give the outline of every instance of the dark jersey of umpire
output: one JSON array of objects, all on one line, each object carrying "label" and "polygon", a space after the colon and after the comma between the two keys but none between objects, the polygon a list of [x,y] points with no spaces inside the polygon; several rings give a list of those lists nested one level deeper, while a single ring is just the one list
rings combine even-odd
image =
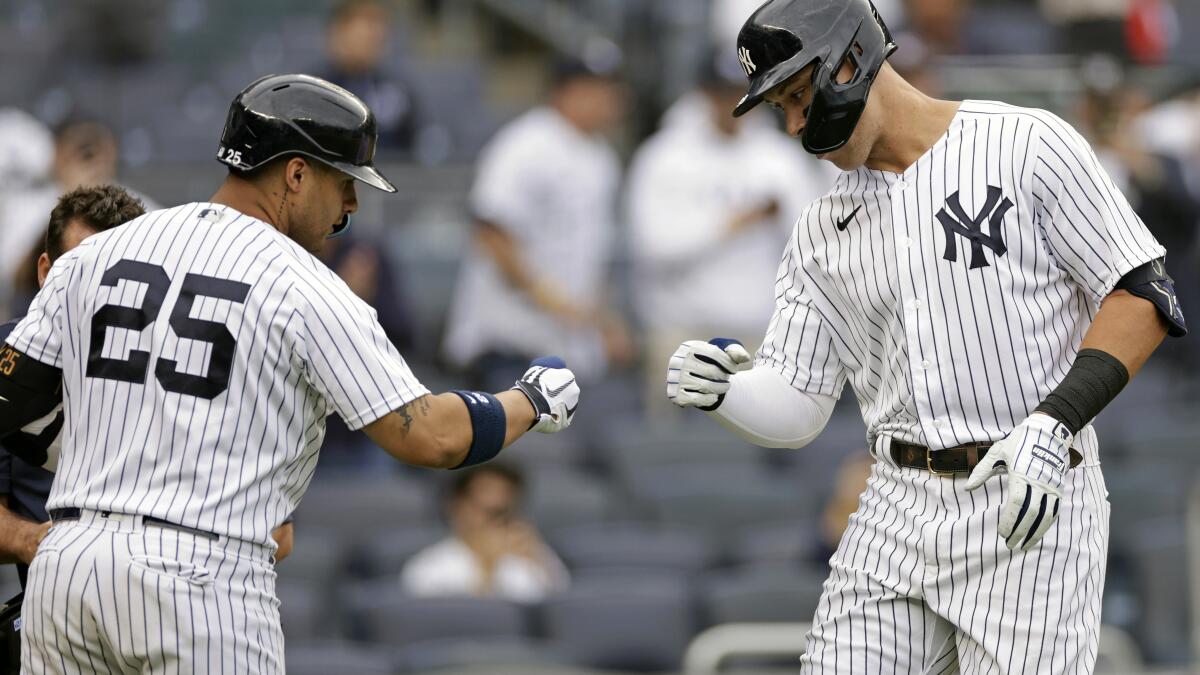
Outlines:
[{"label": "dark jersey of umpire", "polygon": [[[39,445],[43,449],[48,448],[61,430],[61,423],[55,422],[40,435],[17,432],[0,441],[0,496],[8,496],[9,510],[20,516],[34,520],[40,523],[49,520],[46,505],[54,474],[42,468],[16,458],[3,447],[11,443],[20,443],[28,445]],[[18,323],[19,319],[0,325],[0,341],[4,341]],[[26,584],[27,566],[18,564],[18,572],[22,587]]]}]

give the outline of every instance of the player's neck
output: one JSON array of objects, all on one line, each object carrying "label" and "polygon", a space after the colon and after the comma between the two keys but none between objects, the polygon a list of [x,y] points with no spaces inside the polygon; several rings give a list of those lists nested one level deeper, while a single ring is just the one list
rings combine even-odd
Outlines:
[{"label": "player's neck", "polygon": [[265,222],[286,234],[286,224],[279,222],[282,216],[277,212],[278,203],[272,204],[272,200],[268,196],[248,182],[230,177],[226,179],[211,198],[210,202],[227,206],[243,214]]},{"label": "player's neck", "polygon": [[946,132],[958,111],[961,102],[934,99],[924,94],[896,75],[894,81],[880,93],[884,94],[883,109],[888,111],[889,122],[882,129],[878,138],[869,155],[866,166],[871,169],[902,174],[933,146]]}]

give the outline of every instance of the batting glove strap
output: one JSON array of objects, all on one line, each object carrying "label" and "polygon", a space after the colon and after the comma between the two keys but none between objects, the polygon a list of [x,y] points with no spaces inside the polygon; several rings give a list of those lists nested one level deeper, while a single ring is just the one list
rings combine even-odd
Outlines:
[{"label": "batting glove strap", "polygon": [[520,391],[527,397],[534,409],[535,417],[529,429],[549,434],[569,427],[578,406],[579,388],[574,375],[559,358],[537,359],[512,388]]},{"label": "batting glove strap", "polygon": [[1039,542],[1058,517],[1066,471],[1070,468],[1070,451],[1073,435],[1064,424],[1046,415],[1033,414],[1020,424],[1005,438],[993,445],[969,476],[966,486],[970,491],[976,489],[993,476],[1005,472],[1009,474],[1008,497],[1001,511],[998,529],[1010,549],[1030,550]]}]

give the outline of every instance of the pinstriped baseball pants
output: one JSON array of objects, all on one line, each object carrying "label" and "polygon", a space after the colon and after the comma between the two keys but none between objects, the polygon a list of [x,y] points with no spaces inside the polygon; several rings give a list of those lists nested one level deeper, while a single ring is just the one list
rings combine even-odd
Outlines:
[{"label": "pinstriped baseball pants", "polygon": [[1081,465],[1069,471],[1059,519],[1037,547],[1026,553],[1009,551],[997,532],[998,515],[1006,497],[1007,476],[992,479],[973,493],[963,489],[967,477],[940,477],[921,470],[896,466],[890,456],[890,440],[880,438],[868,485],[836,551],[801,662],[803,673],[970,673],[1027,674],[1091,673],[1095,664],[1105,570],[1110,508],[1096,453],[1096,434],[1089,428],[1081,432],[1077,446],[1085,455]]},{"label": "pinstriped baseball pants", "polygon": [[112,515],[107,518],[86,510],[81,519],[57,522],[44,539],[31,566],[23,610],[22,674],[120,673],[283,673],[283,643],[270,547],[223,538],[219,541],[158,526],[143,527],[138,516]]}]

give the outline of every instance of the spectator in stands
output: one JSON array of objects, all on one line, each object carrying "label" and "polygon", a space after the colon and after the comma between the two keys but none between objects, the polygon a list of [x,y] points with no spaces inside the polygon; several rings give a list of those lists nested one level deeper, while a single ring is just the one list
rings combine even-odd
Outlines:
[{"label": "spectator in stands", "polygon": [[[62,123],[54,132],[54,152],[50,175],[48,179],[4,200],[0,222],[4,223],[0,249],[0,288],[12,289],[12,294],[4,294],[15,313],[20,313],[38,289],[36,264],[42,248],[42,236],[46,227],[46,214],[50,212],[60,196],[80,187],[113,183],[117,182],[119,150],[115,135],[107,126],[95,119],[73,118]],[[132,190],[127,190],[150,210],[158,209],[158,205],[143,195]]]},{"label": "spectator in stands", "polygon": [[[1079,130],[1087,136],[1106,171],[1160,243],[1178,259],[1170,267],[1175,278],[1177,295],[1182,306],[1200,302],[1200,277],[1197,273],[1196,249],[1197,231],[1200,226],[1200,198],[1189,183],[1186,168],[1177,156],[1152,150],[1139,133],[1139,119],[1149,108],[1149,103],[1139,91],[1127,85],[1119,84],[1108,88],[1092,88],[1084,94],[1078,108]],[[1163,346],[1163,356],[1179,366],[1194,366],[1197,355],[1195,346],[1185,340]]]},{"label": "spectator in stands", "polygon": [[327,36],[328,65],[320,76],[356,94],[365,101],[375,114],[378,126],[380,148],[408,155],[412,153],[419,123],[419,110],[414,88],[401,74],[390,69],[384,61],[392,41],[392,17],[390,9],[381,0],[340,0],[331,12]]},{"label": "spectator in stands", "polygon": [[626,324],[606,300],[615,228],[615,199],[620,177],[619,159],[603,135],[623,118],[623,90],[613,73],[572,61],[557,65],[548,104],[529,111],[501,129],[482,152],[470,200],[475,218],[474,245],[463,260],[443,348],[449,362],[468,371],[472,386],[482,387],[507,381],[524,371],[531,357],[546,353],[562,356],[581,380],[598,379],[611,363],[623,363],[633,355]]},{"label": "spectator in stands", "polygon": [[[738,338],[752,348],[760,338],[773,310],[773,287],[780,254],[793,225],[809,202],[823,194],[834,181],[830,171],[792,142],[765,117],[733,117],[731,112],[745,91],[745,77],[734,53],[717,52],[705,60],[698,89],[682,97],[663,117],[661,128],[636,151],[627,181],[630,248],[635,267],[635,307],[646,334],[646,354],[664,354],[692,333]],[[645,397],[649,406],[661,401],[661,359],[646,358],[647,382],[653,394]]]},{"label": "spectator in stands", "polygon": [[520,517],[520,507],[524,491],[523,474],[505,464],[493,462],[456,475],[449,492],[447,512],[452,530],[450,537],[419,552],[406,563],[400,577],[406,592],[419,596],[461,596],[494,597],[521,602],[536,602],[554,593],[564,591],[569,583],[569,576],[562,562],[544,542],[533,525]]},{"label": "spectator in stands", "polygon": [[[360,238],[351,230],[344,235],[327,240],[320,256],[321,260],[339,275],[355,293],[377,311],[380,324],[388,338],[397,349],[408,354],[415,346],[413,324],[396,266],[385,254],[386,249],[372,242]],[[377,446],[361,431],[350,431],[338,416],[331,416],[328,420],[320,463],[322,470],[331,469],[396,471],[396,464],[390,457],[378,452]]]},{"label": "spectator in stands", "polygon": [[1038,0],[1045,17],[1059,27],[1063,51],[1077,55],[1104,53],[1126,60],[1149,64],[1159,63],[1165,58],[1170,46],[1171,32],[1179,24],[1169,0]]}]

